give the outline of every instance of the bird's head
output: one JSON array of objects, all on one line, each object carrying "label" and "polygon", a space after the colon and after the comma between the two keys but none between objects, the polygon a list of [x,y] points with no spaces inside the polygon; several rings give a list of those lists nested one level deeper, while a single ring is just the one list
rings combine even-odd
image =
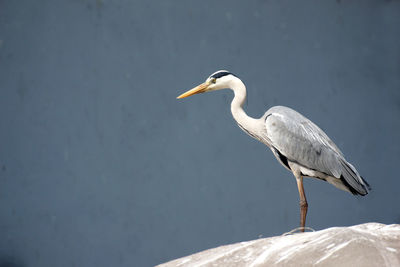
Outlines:
[{"label": "bird's head", "polygon": [[186,92],[182,94],[177,97],[179,99],[187,97],[196,94],[208,92],[222,89],[229,88],[230,84],[231,81],[236,78],[236,76],[228,71],[224,70],[219,70],[208,77],[205,82]]}]

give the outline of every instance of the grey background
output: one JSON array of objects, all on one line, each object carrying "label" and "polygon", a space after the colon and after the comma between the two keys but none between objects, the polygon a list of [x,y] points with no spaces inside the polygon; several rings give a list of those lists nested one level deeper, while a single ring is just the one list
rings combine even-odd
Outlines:
[{"label": "grey background", "polygon": [[323,128],[372,186],[373,192],[366,197],[355,197],[326,183],[307,179],[305,189],[310,204],[307,225],[315,229],[372,222],[399,223],[400,103],[400,1],[113,1],[109,0],[31,1],[0,0],[0,266],[150,266],[205,249],[229,243],[282,234],[298,226],[299,220],[298,195],[295,181],[291,174],[280,166],[267,148],[244,134],[231,117],[229,105],[233,94],[227,90],[195,96],[178,102],[174,97],[207,79],[208,75],[219,69],[228,69],[241,78],[248,87],[248,114],[257,118],[273,105],[286,105],[299,111]]}]

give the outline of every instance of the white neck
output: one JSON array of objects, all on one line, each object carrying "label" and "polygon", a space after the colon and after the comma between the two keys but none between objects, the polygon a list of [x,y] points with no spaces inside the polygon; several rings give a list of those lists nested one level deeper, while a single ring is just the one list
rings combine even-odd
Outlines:
[{"label": "white neck", "polygon": [[246,88],[242,81],[240,79],[236,78],[236,79],[231,80],[229,86],[234,92],[234,98],[231,103],[231,111],[234,118],[240,126],[246,129],[253,129],[252,124],[253,126],[256,121],[256,119],[254,119],[248,116],[242,108],[246,98]]}]

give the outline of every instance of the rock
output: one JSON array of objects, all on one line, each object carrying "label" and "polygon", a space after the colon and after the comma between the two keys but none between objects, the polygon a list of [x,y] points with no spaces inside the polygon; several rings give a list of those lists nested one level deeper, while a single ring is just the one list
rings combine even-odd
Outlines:
[{"label": "rock", "polygon": [[301,233],[260,239],[223,246],[207,250],[159,265],[159,267],[188,266],[294,266],[363,266],[400,266],[400,224],[387,225],[375,223],[368,223],[349,227],[336,227],[314,232]]}]

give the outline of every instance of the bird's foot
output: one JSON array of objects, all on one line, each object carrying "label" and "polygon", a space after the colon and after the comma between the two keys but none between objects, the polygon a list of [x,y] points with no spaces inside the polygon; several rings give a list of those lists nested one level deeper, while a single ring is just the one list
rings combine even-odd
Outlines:
[{"label": "bird's foot", "polygon": [[298,227],[290,231],[283,234],[281,235],[284,236],[291,235],[299,233],[308,232],[315,232],[315,230],[313,228],[309,227]]}]

